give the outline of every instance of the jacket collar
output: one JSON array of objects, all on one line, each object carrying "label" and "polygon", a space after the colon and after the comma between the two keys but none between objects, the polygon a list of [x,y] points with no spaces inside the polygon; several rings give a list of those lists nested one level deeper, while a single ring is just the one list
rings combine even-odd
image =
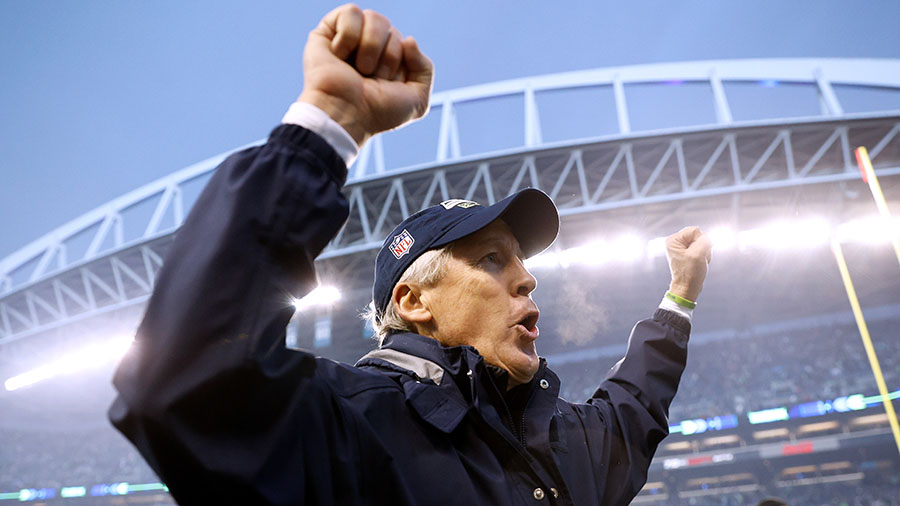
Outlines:
[{"label": "jacket collar", "polygon": [[[473,404],[477,384],[495,383],[488,366],[475,348],[468,346],[445,347],[434,339],[411,333],[400,333],[389,336],[379,348],[363,356],[357,363],[356,367],[374,367],[396,374],[405,393],[407,402],[426,422],[446,433],[452,432],[471,409],[477,409],[500,431],[502,423],[494,405],[476,408]],[[555,409],[559,388],[559,379],[546,365],[546,361],[542,358],[540,367],[528,389],[533,397],[526,400],[526,431],[530,434],[528,445],[549,446],[547,428]],[[474,404],[484,404],[483,400]]]},{"label": "jacket collar", "polygon": [[426,360],[438,365],[452,375],[466,374],[470,367],[474,367],[475,363],[482,360],[480,355],[472,346],[461,346],[445,347],[435,339],[412,333],[398,333],[387,336],[379,350],[393,350]]},{"label": "jacket collar", "polygon": [[443,432],[452,432],[470,409],[470,403],[460,389],[470,381],[467,373],[483,360],[474,348],[467,346],[444,347],[436,340],[413,333],[399,333],[387,337],[381,347],[368,353],[356,363],[356,367],[374,367],[398,374],[408,403],[424,420]]}]

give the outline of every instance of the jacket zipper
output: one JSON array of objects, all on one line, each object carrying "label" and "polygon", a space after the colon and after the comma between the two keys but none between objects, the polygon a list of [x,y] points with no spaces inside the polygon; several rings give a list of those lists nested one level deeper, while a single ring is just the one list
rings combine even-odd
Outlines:
[{"label": "jacket zipper", "polygon": [[520,441],[523,446],[526,446],[526,436],[525,438],[526,425],[525,421],[526,417],[525,414],[527,410],[527,407],[530,403],[534,395],[535,391],[535,386],[537,383],[533,381],[530,390],[526,403],[522,410],[522,413],[520,419],[520,429],[519,433]]},{"label": "jacket zipper", "polygon": [[504,417],[508,426],[513,433],[516,439],[523,447],[525,446],[524,435],[522,432],[524,429],[524,411],[520,427],[522,428],[522,431],[517,430],[516,429],[515,421],[509,408],[504,399]]},{"label": "jacket zipper", "polygon": [[[500,402],[503,408],[502,412],[500,413],[504,423],[517,441],[523,448],[525,447],[524,428],[525,424],[524,415],[524,408],[523,410],[520,425],[521,431],[517,430],[517,427],[507,401],[504,395],[498,391],[500,398]],[[470,383],[474,400],[475,390],[474,378],[470,375]]]}]

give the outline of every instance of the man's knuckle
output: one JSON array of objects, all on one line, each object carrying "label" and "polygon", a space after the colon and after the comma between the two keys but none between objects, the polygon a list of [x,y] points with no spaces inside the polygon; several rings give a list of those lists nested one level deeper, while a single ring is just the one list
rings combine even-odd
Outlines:
[{"label": "man's knuckle", "polygon": [[346,21],[348,19],[359,19],[363,17],[363,12],[361,8],[355,4],[346,4],[339,7],[335,10],[336,18],[342,18]]},{"label": "man's knuckle", "polygon": [[363,12],[367,23],[373,23],[380,28],[383,28],[384,26],[389,24],[388,20],[385,16],[378,12],[371,9],[367,9]]},{"label": "man's knuckle", "polygon": [[388,65],[394,68],[402,61],[402,53],[391,47],[387,48],[382,57],[383,61]]}]

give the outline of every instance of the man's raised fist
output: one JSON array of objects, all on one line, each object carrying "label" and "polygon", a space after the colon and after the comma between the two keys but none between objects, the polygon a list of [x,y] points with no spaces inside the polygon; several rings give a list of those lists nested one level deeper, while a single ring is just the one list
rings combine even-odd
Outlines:
[{"label": "man's raised fist", "polygon": [[431,60],[421,52],[415,40],[409,36],[404,38],[385,16],[371,10],[363,10],[352,4],[347,4],[330,11],[309,35],[304,53],[304,88],[298,100],[317,106],[348,131],[360,146],[372,135],[398,127],[423,116],[428,110],[434,70]]},{"label": "man's raised fist", "polygon": [[666,242],[666,253],[672,277],[670,285],[670,291],[679,296],[692,301],[696,301],[702,289],[708,270],[708,265],[712,257],[711,243],[708,237],[702,233],[697,226],[689,226],[667,237]]}]

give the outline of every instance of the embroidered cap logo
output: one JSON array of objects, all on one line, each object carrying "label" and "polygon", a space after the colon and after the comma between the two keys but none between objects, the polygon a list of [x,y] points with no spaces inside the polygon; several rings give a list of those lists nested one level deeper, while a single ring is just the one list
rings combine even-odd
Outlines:
[{"label": "embroidered cap logo", "polygon": [[395,258],[399,259],[404,255],[408,253],[415,241],[412,235],[405,229],[402,232],[394,237],[390,245],[390,249]]}]

